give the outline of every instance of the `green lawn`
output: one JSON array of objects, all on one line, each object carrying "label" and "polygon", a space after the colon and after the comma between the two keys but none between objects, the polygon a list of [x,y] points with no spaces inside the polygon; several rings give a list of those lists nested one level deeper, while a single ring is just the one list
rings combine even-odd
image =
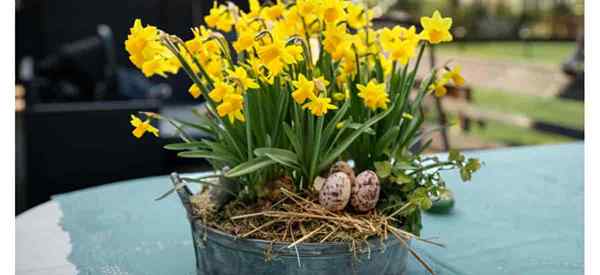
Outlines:
[{"label": "green lawn", "polygon": [[574,141],[572,138],[560,135],[546,133],[524,128],[504,124],[490,121],[485,123],[485,127],[474,125],[470,134],[474,135],[482,139],[494,142],[499,142],[510,145],[525,145],[548,144],[567,142]]},{"label": "green lawn", "polygon": [[[476,88],[473,96],[475,105],[491,110],[514,114],[521,114],[538,121],[553,123],[559,125],[576,129],[583,129],[584,125],[584,106],[583,102],[553,98],[544,98],[486,89]],[[573,141],[574,139],[556,134],[547,133],[510,125],[503,124],[498,122],[488,121],[485,127],[481,127],[476,124],[473,125],[471,134],[475,135],[486,140],[500,142],[510,144],[537,144],[556,143]]]},{"label": "green lawn", "polygon": [[576,46],[575,42],[531,42],[527,43],[523,42],[454,42],[452,43],[442,44],[437,48],[441,54],[454,54],[467,55],[472,57],[491,58],[510,61],[527,62],[531,62],[543,64],[559,64],[565,61],[574,51]]},{"label": "green lawn", "polygon": [[584,103],[579,101],[555,98],[551,97],[541,97],[522,95],[512,92],[506,92],[488,89],[478,88],[474,88],[473,93],[473,97],[476,105],[494,110],[508,113],[521,114],[533,119],[540,121],[552,123],[567,127],[578,129],[583,129],[585,113],[584,110]]}]

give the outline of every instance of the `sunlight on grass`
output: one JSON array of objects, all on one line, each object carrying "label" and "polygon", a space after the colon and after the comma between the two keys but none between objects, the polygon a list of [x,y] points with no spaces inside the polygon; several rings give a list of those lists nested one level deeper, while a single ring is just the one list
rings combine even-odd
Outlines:
[{"label": "sunlight on grass", "polygon": [[574,51],[576,46],[575,42],[482,42],[458,42],[440,45],[438,48],[440,54],[450,54],[467,55],[473,57],[489,58],[500,59],[509,61],[530,62],[555,65],[564,62]]}]

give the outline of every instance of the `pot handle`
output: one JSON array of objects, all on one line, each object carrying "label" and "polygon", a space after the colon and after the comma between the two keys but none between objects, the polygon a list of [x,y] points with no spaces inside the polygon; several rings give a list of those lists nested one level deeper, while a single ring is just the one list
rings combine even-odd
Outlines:
[{"label": "pot handle", "polygon": [[190,197],[193,195],[189,188],[188,188],[180,177],[178,173],[174,172],[170,173],[170,178],[179,197],[188,215],[188,217],[191,217],[192,211],[191,212]]}]

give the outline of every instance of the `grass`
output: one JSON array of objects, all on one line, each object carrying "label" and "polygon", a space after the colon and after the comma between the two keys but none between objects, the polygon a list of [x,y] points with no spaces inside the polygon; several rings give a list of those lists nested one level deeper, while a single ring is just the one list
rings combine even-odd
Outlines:
[{"label": "grass", "polygon": [[[538,121],[542,121],[576,129],[584,129],[584,106],[583,102],[554,98],[550,98],[522,95],[512,92],[508,92],[479,88],[475,88],[473,96],[475,105],[480,107],[505,113],[516,114],[521,114]],[[489,141],[498,142],[509,144],[529,145],[536,144],[547,144],[574,141],[573,138],[568,137],[557,134],[548,133],[492,121],[487,121],[484,127],[474,124],[470,134]]]},{"label": "grass", "polygon": [[[548,98],[515,94],[514,92],[510,92],[481,88],[475,88],[473,94],[473,104],[478,107],[503,113],[510,114],[518,114],[526,116],[537,121],[546,122],[563,126],[575,129],[584,129],[584,106],[583,102],[554,98]],[[485,121],[485,125],[480,125],[476,123],[472,124],[471,130],[468,134],[487,141],[504,143],[510,145],[522,145],[549,144],[576,141],[575,139],[557,134],[549,133],[493,121]],[[452,114],[450,120],[456,117]]]},{"label": "grass", "polygon": [[474,103],[478,106],[506,113],[521,114],[533,119],[540,121],[557,124],[563,126],[578,129],[584,129],[584,119],[585,115],[583,102],[572,100],[547,97],[542,97],[523,95],[513,92],[507,92],[489,89],[475,88],[473,92]]},{"label": "grass", "polygon": [[438,48],[440,54],[453,54],[468,55],[473,57],[490,58],[511,61],[517,61],[523,63],[534,63],[555,65],[564,62],[574,51],[576,46],[576,42],[483,42],[455,42],[440,45]]},{"label": "grass", "polygon": [[485,127],[474,125],[470,134],[474,135],[485,140],[504,143],[511,145],[523,145],[546,144],[560,143],[574,141],[574,139],[564,136],[556,134],[549,134],[529,129],[490,121],[486,123]]}]

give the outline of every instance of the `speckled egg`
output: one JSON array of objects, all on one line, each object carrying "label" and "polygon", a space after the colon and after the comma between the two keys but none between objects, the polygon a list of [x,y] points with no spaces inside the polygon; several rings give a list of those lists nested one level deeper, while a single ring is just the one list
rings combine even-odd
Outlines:
[{"label": "speckled egg", "polygon": [[325,182],[322,187],[319,193],[319,201],[322,206],[329,210],[334,211],[339,211],[345,208],[350,198],[352,185],[349,176],[345,173],[341,172],[337,172],[330,175]]},{"label": "speckled egg", "polygon": [[378,202],[380,191],[380,185],[379,180],[375,172],[369,170],[365,170],[358,175],[353,183],[352,188],[350,203],[354,209],[360,212],[366,212],[374,208]]},{"label": "speckled egg", "polygon": [[336,172],[343,172],[347,174],[350,178],[351,182],[354,182],[355,178],[355,174],[353,169],[352,168],[347,162],[343,161],[338,161],[330,167],[330,174],[332,174]]}]

